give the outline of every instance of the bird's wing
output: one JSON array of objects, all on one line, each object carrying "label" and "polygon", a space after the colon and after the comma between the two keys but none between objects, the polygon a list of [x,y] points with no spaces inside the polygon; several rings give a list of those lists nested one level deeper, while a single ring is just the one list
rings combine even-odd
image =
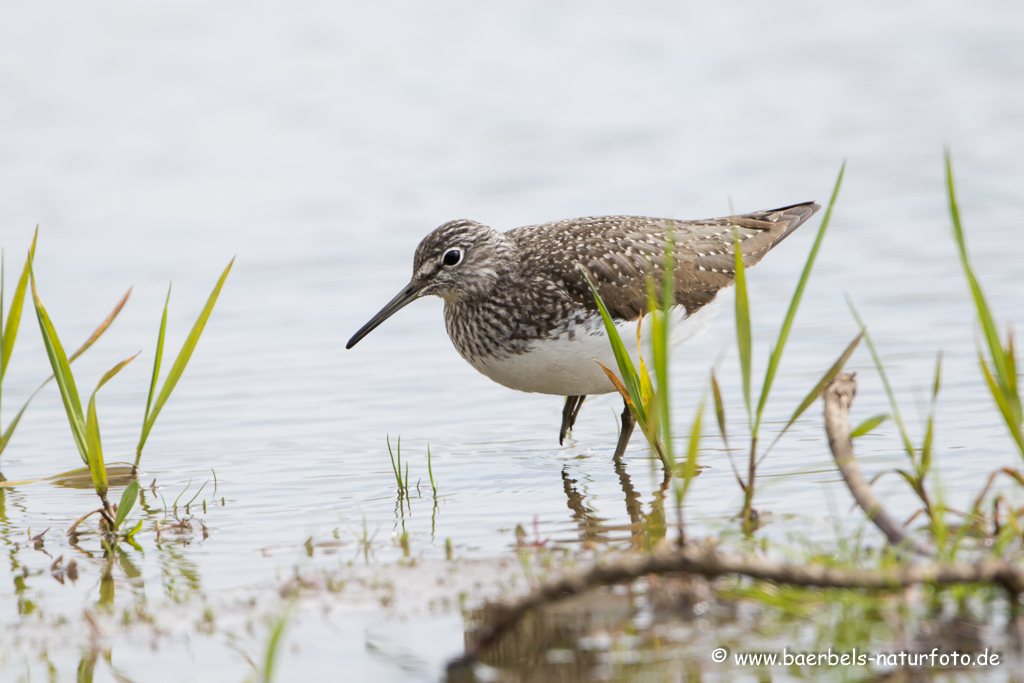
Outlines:
[{"label": "bird's wing", "polygon": [[809,202],[782,208],[714,219],[690,221],[629,216],[611,216],[576,219],[516,229],[507,233],[520,244],[525,273],[543,268],[550,273],[557,272],[573,302],[595,311],[596,305],[581,270],[586,268],[612,317],[631,321],[647,311],[646,276],[652,275],[660,295],[666,248],[674,242],[675,301],[691,313],[713,300],[718,290],[733,284],[735,271],[734,239],[738,238],[745,267],[750,267],[820,208],[816,203]]}]

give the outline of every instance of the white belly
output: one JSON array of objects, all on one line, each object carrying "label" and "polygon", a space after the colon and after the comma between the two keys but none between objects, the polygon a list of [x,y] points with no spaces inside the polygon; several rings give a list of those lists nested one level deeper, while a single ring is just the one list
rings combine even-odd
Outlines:
[{"label": "white belly", "polygon": [[[475,368],[495,382],[516,390],[565,396],[612,393],[616,389],[598,363],[602,364],[620,376],[613,352],[600,317],[596,315],[585,324],[575,328],[571,340],[568,331],[557,338],[532,342],[526,352],[502,358],[490,357],[469,360]],[[672,347],[676,346],[704,332],[720,304],[717,298],[689,317],[681,305],[674,308],[671,323]],[[637,322],[618,324],[618,330],[635,366],[638,366],[637,341]],[[650,336],[649,315],[644,318],[641,342],[645,361],[651,363]]]}]

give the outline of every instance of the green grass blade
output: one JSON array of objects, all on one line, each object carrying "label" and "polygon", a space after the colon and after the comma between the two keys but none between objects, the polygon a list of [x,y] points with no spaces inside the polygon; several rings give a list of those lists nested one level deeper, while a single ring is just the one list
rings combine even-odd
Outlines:
[{"label": "green grass blade", "polygon": [[165,302],[158,334],[158,338],[151,381],[144,416],[143,424],[147,423],[149,416],[153,398],[158,380],[162,357],[165,335],[168,308],[171,291],[170,284]]},{"label": "green grass blade", "polygon": [[823,392],[825,388],[841,371],[861,340],[864,333],[862,332],[849,344],[841,355],[806,396],[794,412],[792,416],[786,424],[778,433],[766,453],[772,449],[781,437]]},{"label": "green grass blade", "polygon": [[122,361],[109,370],[102,376],[93,393],[94,394],[113,377],[118,373],[129,363],[136,358],[140,354],[136,353],[136,354]]},{"label": "green grass blade", "polygon": [[639,376],[625,347],[618,331],[588,272],[584,268],[582,272],[593,294],[606,329],[621,376],[622,381],[632,401],[634,410],[643,410],[639,381]]},{"label": "green grass blade", "polygon": [[983,330],[984,337],[998,369],[997,376],[1006,377],[1008,373],[1008,368],[999,366],[1004,362],[1001,343],[999,339],[997,329],[986,299],[975,276],[968,257],[964,232],[957,202],[951,164],[951,157],[948,148],[945,153],[945,164],[948,200],[954,235],[961,262],[970,287],[972,296]]},{"label": "green grass blade", "polygon": [[[105,332],[124,306],[132,290],[129,289],[105,320],[96,328],[91,335],[68,359],[69,366]],[[0,454],[4,450],[21,418],[28,406],[35,397],[56,375],[51,375],[35,390],[25,402],[15,417],[0,436]]]},{"label": "green grass blade", "polygon": [[889,415],[885,414],[878,414],[866,420],[852,430],[850,434],[851,438],[856,438],[867,434],[872,431],[886,420],[889,419]]},{"label": "green grass blade", "polygon": [[1,455],[10,439],[21,418],[28,406],[31,399],[36,394],[34,393],[25,403],[16,415],[14,419],[8,424],[7,428],[0,433],[0,453]]},{"label": "green grass blade", "polygon": [[4,450],[20,420],[33,398],[41,391],[49,380],[46,381],[34,391],[25,402],[15,417],[8,425],[6,429],[0,435],[0,454]]},{"label": "green grass blade", "polygon": [[983,336],[997,370],[997,375],[1002,381],[1010,375],[1005,354],[998,336],[998,331],[984,295],[977,280],[972,271],[968,271],[968,280],[969,284],[982,327]]},{"label": "green grass blade", "polygon": [[1023,456],[1024,454],[1024,434],[1021,427],[1014,423],[1010,402],[1003,389],[999,384],[997,379],[993,374],[983,356],[979,350],[979,364],[994,400],[1008,427],[1014,440]]},{"label": "green grass blade", "polygon": [[110,326],[128,300],[133,288],[130,287],[107,317],[93,332],[90,336],[69,358],[69,362],[73,362],[94,344]]},{"label": "green grass blade", "polygon": [[667,342],[664,335],[665,319],[658,301],[655,283],[653,277],[646,277],[646,286],[648,298],[647,307],[650,332],[649,336],[651,355],[657,382],[657,391],[656,393],[641,351],[641,334],[644,318],[638,319],[636,341],[638,350],[641,397],[651,422],[648,426],[654,428],[652,432],[662,436],[667,416],[665,409],[668,397],[662,388],[667,389]]},{"label": "green grass blade", "polygon": [[401,479],[398,466],[397,466],[395,461],[395,457],[390,444],[390,440],[389,435],[386,435],[386,443],[390,458],[394,475],[398,484],[399,488],[401,488]]},{"label": "green grass blade", "polygon": [[273,627],[267,642],[262,668],[259,680],[260,683],[270,683],[273,681],[278,652],[280,648],[290,617],[290,607],[278,618]]},{"label": "green grass blade", "polygon": [[[665,455],[670,465],[674,465],[673,440],[672,435],[669,379],[670,375],[669,370],[671,346],[671,317],[675,302],[675,245],[673,233],[669,232],[667,236],[663,267],[662,297],[660,311],[660,315],[653,315],[652,346],[658,389],[656,412],[659,416],[658,424]],[[648,309],[656,310],[655,306]]]},{"label": "green grass blade", "polygon": [[994,376],[995,384],[1001,388],[1002,398],[1009,412],[1004,412],[1007,423],[1016,438],[1024,421],[1020,395],[1017,389],[1016,364],[1013,355],[1012,339],[1007,349],[1003,348],[995,321],[968,257],[965,237],[956,197],[950,153],[948,149],[944,152],[948,200],[954,235],[961,263],[967,280],[982,329],[983,336],[995,369]]},{"label": "green grass blade", "polygon": [[143,520],[139,520],[133,529],[125,534],[125,540],[132,544],[137,550],[142,551],[141,547],[133,541],[133,537],[142,529],[143,525]]},{"label": "green grass blade", "polygon": [[[609,380],[627,403],[635,412],[637,410],[634,405],[632,397],[630,395],[628,390],[616,374],[610,369],[598,361],[595,361],[606,374]],[[642,404],[640,409],[642,411]]]},{"label": "green grass blade", "polygon": [[432,470],[432,460],[431,451],[428,443],[427,449],[428,451],[428,473],[431,486],[435,499],[437,495],[437,488]]},{"label": "green grass blade", "polygon": [[902,469],[896,469],[895,472],[904,478],[907,483],[922,500],[926,500],[927,497],[922,485],[922,482],[912,474]]},{"label": "green grass blade", "polygon": [[[4,251],[0,247],[0,408],[2,408],[2,382],[3,374],[6,368],[6,356],[3,343],[4,337],[4,303],[5,297],[4,284],[5,280],[4,259]],[[0,453],[2,453],[2,445],[0,445]]]},{"label": "green grass blade", "polygon": [[184,504],[184,507],[187,511],[194,502],[198,497],[201,492],[209,482],[208,480],[203,482],[203,483],[199,488],[196,493],[189,501]]},{"label": "green grass blade", "polygon": [[683,484],[677,496],[677,504],[681,504],[684,499],[697,470],[697,461],[701,436],[702,420],[705,407],[703,397],[697,410],[691,429],[687,452],[687,456],[683,468]]},{"label": "green grass blade", "polygon": [[138,355],[138,353],[116,365],[103,375],[92,394],[89,401],[85,432],[87,449],[87,462],[96,492],[105,501],[108,488],[107,475],[102,450],[100,433],[95,404],[98,390]]},{"label": "green grass blade", "polygon": [[920,463],[922,475],[928,472],[930,468],[931,458],[931,451],[934,434],[935,412],[938,395],[941,385],[942,351],[937,354],[935,373],[935,378],[933,384],[925,435],[921,451],[921,456]]},{"label": "green grass blade", "polygon": [[132,480],[125,489],[116,510],[115,523],[114,528],[118,529],[125,520],[133,507],[139,495],[140,490],[140,486],[137,480]]},{"label": "green grass blade", "polygon": [[755,434],[760,423],[762,415],[794,320],[808,280],[827,229],[830,223],[833,209],[838,196],[845,172],[845,160],[841,168],[814,243],[808,256],[796,288],[793,294],[775,345],[770,355],[769,361],[756,412]]},{"label": "green grass blade", "polygon": [[38,296],[34,276],[30,268],[30,278],[34,304],[44,343],[62,398],[76,445],[84,462],[89,464],[86,436],[86,423],[81,404],[69,363],[54,327]]},{"label": "green grass blade", "polygon": [[101,445],[101,439],[95,406],[95,391],[89,400],[85,431],[87,451],[87,462],[95,490],[101,499],[105,501],[108,488],[108,483]]},{"label": "green grass blade", "polygon": [[[638,384],[640,391],[640,396],[641,402],[645,409],[652,407],[651,400],[655,393],[654,386],[646,365],[641,348],[643,321],[642,317],[638,319],[636,339],[638,358]],[[658,321],[654,315],[650,317],[652,344],[656,346],[654,339],[658,333]],[[654,355],[656,373],[657,371],[657,351],[655,350]],[[659,381],[659,388],[662,386]]]},{"label": "green grass blade", "polygon": [[744,399],[751,433],[755,436],[751,402],[751,374],[752,340],[749,305],[745,275],[745,271],[739,239],[738,232],[733,230],[735,269],[735,316],[737,341],[741,372]]},{"label": "green grass blade", "polygon": [[847,296],[847,303],[858,325],[861,329],[864,339],[883,384],[893,412],[892,416],[898,427],[906,451],[912,462],[916,462],[915,451],[900,412],[899,407],[880,358],[862,320],[851,299]]},{"label": "green grass blade", "polygon": [[711,371],[711,383],[716,412],[716,417],[717,421],[723,441],[727,450],[729,447],[727,434],[725,408],[719,385],[713,369]]},{"label": "green grass blade", "polygon": [[195,348],[217,300],[218,296],[234,262],[234,257],[221,275],[217,283],[173,364],[172,365],[151,411],[144,422],[140,439],[137,447],[136,466],[141,455],[142,450],[150,432],[160,412],[180,378]]},{"label": "green grass blade", "polygon": [[[13,349],[20,323],[26,291],[29,279],[30,265],[34,255],[38,234],[37,228],[23,269],[13,295],[5,324],[0,335],[0,383],[4,377]],[[2,306],[3,296],[2,290],[0,290],[0,324],[2,324],[3,312]],[[0,284],[4,278],[0,274]]]},{"label": "green grass blade", "polygon": [[[4,343],[5,336],[4,319],[4,307],[5,293],[4,289],[5,275],[5,266],[4,251],[0,247],[0,408],[2,408],[2,383],[3,375],[6,369],[7,359],[7,354]],[[5,444],[5,440],[0,440],[0,454]],[[0,415],[2,415],[2,410],[0,410]],[[20,315],[18,319],[20,323]]]},{"label": "green grass blade", "polygon": [[1012,394],[1019,397],[1019,393],[1015,355],[1014,338],[1012,330],[1007,333],[1007,344],[1005,356],[1008,366],[1007,384],[1009,389]]}]

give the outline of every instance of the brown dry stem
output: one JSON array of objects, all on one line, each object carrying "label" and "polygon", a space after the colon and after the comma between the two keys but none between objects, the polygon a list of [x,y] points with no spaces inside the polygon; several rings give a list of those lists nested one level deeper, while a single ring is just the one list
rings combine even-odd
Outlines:
[{"label": "brown dry stem", "polygon": [[934,552],[909,535],[906,529],[889,515],[875,496],[856,464],[848,418],[851,405],[856,393],[856,382],[852,373],[841,373],[824,389],[824,420],[829,446],[839,470],[848,488],[859,506],[893,546],[912,550],[915,554],[925,557],[934,557]]}]

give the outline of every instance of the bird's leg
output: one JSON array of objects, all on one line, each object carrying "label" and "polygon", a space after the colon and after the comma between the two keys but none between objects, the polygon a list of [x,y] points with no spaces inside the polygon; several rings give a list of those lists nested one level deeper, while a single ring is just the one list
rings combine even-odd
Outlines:
[{"label": "bird's leg", "polygon": [[586,396],[584,395],[568,396],[563,409],[559,440],[561,446],[567,434],[572,428],[575,422],[581,406]]},{"label": "bird's leg", "polygon": [[624,454],[635,425],[635,420],[628,404],[624,403],[624,410],[621,416],[621,428],[618,443],[612,460],[619,461]]}]

